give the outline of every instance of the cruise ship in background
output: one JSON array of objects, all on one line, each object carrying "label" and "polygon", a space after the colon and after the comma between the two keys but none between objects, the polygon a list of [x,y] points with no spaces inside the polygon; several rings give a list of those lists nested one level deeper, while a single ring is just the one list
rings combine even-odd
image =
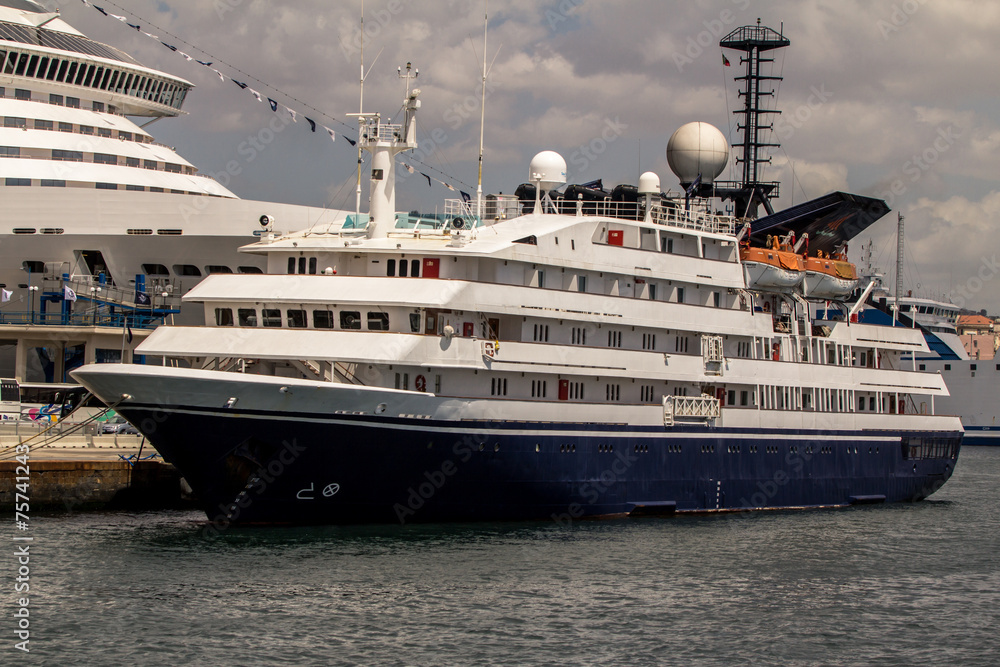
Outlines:
[{"label": "cruise ship in background", "polygon": [[[236,252],[239,247],[254,241],[262,215],[275,219],[272,231],[335,227],[344,221],[343,211],[242,199],[205,174],[170,147],[160,144],[143,127],[156,120],[179,116],[193,84],[181,78],[145,67],[122,51],[87,38],[54,13],[29,0],[0,0],[0,185],[4,212],[0,226],[0,285],[12,295],[0,311],[0,324],[20,323],[17,317],[40,317],[45,293],[61,294],[68,273],[70,286],[82,301],[90,294],[119,295],[118,312],[127,311],[137,288],[153,296],[164,313],[179,304],[179,297],[211,273],[261,273],[264,259]],[[108,304],[92,302],[95,312]],[[88,289],[89,284],[101,285],[101,292]]]}]

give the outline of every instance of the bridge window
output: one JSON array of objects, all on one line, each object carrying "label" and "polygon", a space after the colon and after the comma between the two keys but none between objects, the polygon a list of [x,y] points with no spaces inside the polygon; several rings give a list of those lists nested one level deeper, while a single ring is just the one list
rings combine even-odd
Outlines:
[{"label": "bridge window", "polygon": [[294,310],[291,309],[287,311],[287,326],[290,328],[305,328],[307,325],[307,316],[305,310],[298,309]]},{"label": "bridge window", "polygon": [[230,308],[215,308],[216,326],[233,326],[234,323],[232,309]]},{"label": "bridge window", "polygon": [[144,274],[152,276],[168,276],[169,274],[168,268],[161,264],[142,264],[142,270]]},{"label": "bridge window", "polygon": [[381,312],[368,312],[367,315],[368,319],[367,322],[369,330],[376,331],[389,331],[389,317],[387,313]]},{"label": "bridge window", "polygon": [[281,313],[281,309],[266,309],[262,309],[262,322],[264,327],[273,328],[280,328],[282,323]]},{"label": "bridge window", "polygon": [[341,311],[340,316],[340,328],[350,330],[361,330],[361,323],[360,312],[356,311]]},{"label": "bridge window", "polygon": [[330,329],[334,328],[334,323],[333,312],[329,310],[313,310],[313,326],[317,329]]},{"label": "bridge window", "polygon": [[257,327],[257,314],[255,309],[238,309],[238,316],[239,326],[244,327]]}]

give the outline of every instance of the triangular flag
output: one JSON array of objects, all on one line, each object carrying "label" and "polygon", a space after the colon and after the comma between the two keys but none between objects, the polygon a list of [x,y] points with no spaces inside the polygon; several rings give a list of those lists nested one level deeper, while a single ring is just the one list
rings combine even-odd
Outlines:
[{"label": "triangular flag", "polygon": [[128,26],[133,28],[136,30],[141,32],[141,28],[140,26],[135,24],[127,23]]},{"label": "triangular flag", "polygon": [[101,13],[106,16],[108,16],[108,13],[102,8],[98,6],[94,5],[92,6]]},{"label": "triangular flag", "polygon": [[182,56],[188,61],[192,61],[193,59],[192,57],[185,53],[181,51],[177,51],[178,54]]},{"label": "triangular flag", "polygon": [[110,16],[122,22],[127,22],[127,18],[125,16],[121,16],[112,14],[110,14]]},{"label": "triangular flag", "polygon": [[722,56],[724,66],[728,67],[731,66],[730,62],[726,57],[724,53]]},{"label": "triangular flag", "polygon": [[253,89],[248,87],[247,89],[251,92],[252,95],[256,98],[258,102],[262,102],[263,100],[261,94]]},{"label": "triangular flag", "polygon": [[304,117],[305,119],[309,124],[312,132],[315,133],[316,131],[316,122],[311,119],[307,117]]},{"label": "triangular flag", "polygon": [[341,135],[344,139],[348,141],[352,146],[356,146],[357,142],[351,139],[345,135]]},{"label": "triangular flag", "polygon": [[77,299],[77,295],[68,285],[64,285],[64,301],[75,302]]},{"label": "triangular flag", "polygon": [[278,104],[276,101],[268,97],[268,101],[271,107],[273,112],[277,112]]},{"label": "triangular flag", "polygon": [[244,90],[248,88],[248,84],[238,81],[234,79],[231,79],[233,83],[240,87],[240,88]]},{"label": "triangular flag", "polygon": [[212,62],[207,62],[199,60],[194,61],[204,66],[209,67],[214,63]]},{"label": "triangular flag", "polygon": [[84,5],[89,7],[92,6],[88,0],[82,0],[82,1]]},{"label": "triangular flag", "polygon": [[470,202],[471,200],[471,196],[467,193],[463,191],[460,191],[461,196],[464,202]]},{"label": "triangular flag", "polygon": [[136,290],[135,297],[135,303],[138,305],[151,305],[150,297],[148,293],[142,291]]},{"label": "triangular flag", "polygon": [[411,174],[415,172],[414,168],[411,166],[407,164],[403,163],[404,168]]},{"label": "triangular flag", "polygon": [[4,303],[9,302],[13,293],[6,289],[0,288],[0,291],[2,291],[2,302]]},{"label": "triangular flag", "polygon": [[162,44],[169,49],[175,52],[179,51],[178,50],[177,47],[171,45],[161,41],[161,45]]},{"label": "triangular flag", "polygon": [[432,184],[431,177],[421,171],[421,175],[425,177],[427,180],[429,188]]},{"label": "triangular flag", "polygon": [[451,185],[447,183],[443,183],[444,186],[448,189],[452,191],[455,191],[455,188]]},{"label": "triangular flag", "polygon": [[336,140],[336,135],[334,131],[329,128],[325,126],[323,126],[329,135],[332,141],[335,142]]},{"label": "triangular flag", "polygon": [[132,343],[133,339],[133,333],[129,325],[127,323],[126,325],[127,335],[127,339],[128,343]]},{"label": "triangular flag", "polygon": [[212,68],[213,71],[219,76],[220,80],[225,81],[225,77],[224,76],[219,70]]},{"label": "triangular flag", "polygon": [[159,41],[159,37],[150,33],[143,31],[142,31],[144,35],[152,39]]},{"label": "triangular flag", "polygon": [[292,109],[288,107],[284,107],[288,112],[290,115],[293,122],[297,122],[296,117],[296,112]]}]

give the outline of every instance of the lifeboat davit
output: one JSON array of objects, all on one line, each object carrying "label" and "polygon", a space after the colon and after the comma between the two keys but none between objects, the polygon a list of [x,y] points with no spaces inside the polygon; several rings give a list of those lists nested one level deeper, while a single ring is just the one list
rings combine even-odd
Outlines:
[{"label": "lifeboat davit", "polygon": [[834,255],[825,257],[810,257],[805,260],[805,265],[804,295],[810,298],[835,299],[845,297],[855,290],[859,281],[855,265],[846,260],[844,255]]},{"label": "lifeboat davit", "polygon": [[789,249],[785,250],[772,248],[744,247],[739,251],[747,284],[750,289],[758,289],[784,291],[792,291],[799,287],[804,280],[806,267],[803,258]]}]

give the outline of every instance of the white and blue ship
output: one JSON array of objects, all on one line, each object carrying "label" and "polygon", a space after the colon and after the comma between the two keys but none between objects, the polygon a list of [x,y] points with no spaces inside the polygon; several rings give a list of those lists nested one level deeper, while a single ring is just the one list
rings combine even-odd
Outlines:
[{"label": "white and blue ship", "polygon": [[[226,522],[321,523],[542,519],[818,507],[919,500],[935,492],[954,472],[963,436],[961,420],[937,409],[948,391],[940,375],[917,372],[906,359],[929,352],[918,330],[818,317],[814,303],[847,298],[857,284],[856,271],[842,258],[845,241],[887,211],[882,202],[840,193],[756,221],[721,215],[707,198],[729,158],[725,140],[717,130],[701,123],[679,129],[670,142],[670,161],[688,197],[663,194],[657,175],[646,172],[636,188],[566,187],[565,161],[550,150],[537,155],[517,196],[490,196],[479,202],[448,201],[445,217],[395,213],[393,155],[416,146],[414,130],[420,91],[408,92],[402,125],[385,125],[377,115],[361,114],[359,146],[372,154],[370,212],[350,228],[265,236],[243,250],[266,260],[266,274],[209,276],[183,297],[204,308],[206,326],[160,326],[138,349],[147,365],[90,364],[73,376],[135,425],[187,479],[210,517]],[[767,234],[776,224],[797,226],[814,240],[806,252],[798,240]],[[773,184],[750,183],[744,213]],[[787,271],[813,272],[812,282],[778,280]]]}]

